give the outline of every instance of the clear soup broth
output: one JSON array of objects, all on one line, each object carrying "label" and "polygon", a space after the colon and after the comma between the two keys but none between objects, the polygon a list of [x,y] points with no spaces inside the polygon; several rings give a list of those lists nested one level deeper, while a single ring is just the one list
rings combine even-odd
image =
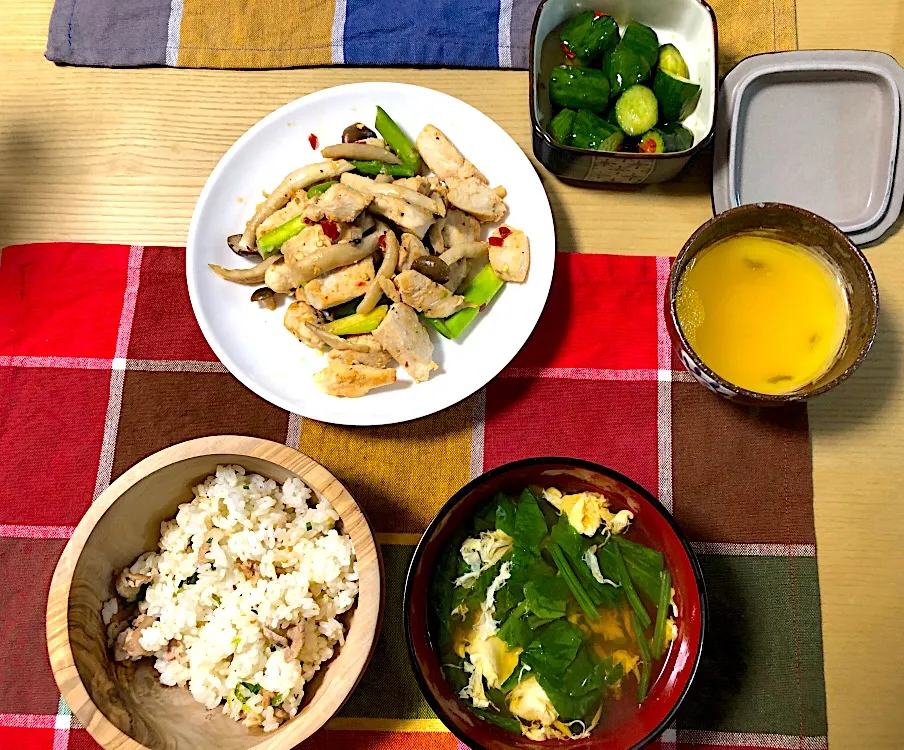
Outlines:
[{"label": "clear soup broth", "polygon": [[680,280],[676,307],[679,323],[690,345],[705,364],[730,383],[755,392],[774,395],[793,393],[822,376],[833,366],[841,350],[849,320],[849,304],[843,284],[830,264],[811,249],[762,235],[746,234],[725,239],[705,249],[691,261]]}]

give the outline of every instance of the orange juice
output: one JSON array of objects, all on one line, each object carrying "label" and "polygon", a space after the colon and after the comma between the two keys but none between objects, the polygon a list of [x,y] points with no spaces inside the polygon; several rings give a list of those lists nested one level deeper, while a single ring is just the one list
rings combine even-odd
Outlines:
[{"label": "orange juice", "polygon": [[746,234],[726,239],[703,250],[689,265],[680,279],[676,308],[679,321],[688,341],[702,361],[716,373],[731,383],[752,391],[768,394],[782,394],[796,391],[824,374],[835,363],[847,329],[849,307],[843,286],[827,262],[810,249],[760,235]]}]

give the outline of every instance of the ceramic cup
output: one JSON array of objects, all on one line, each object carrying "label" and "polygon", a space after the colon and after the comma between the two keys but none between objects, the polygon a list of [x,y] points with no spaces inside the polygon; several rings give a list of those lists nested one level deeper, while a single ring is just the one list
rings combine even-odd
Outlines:
[{"label": "ceramic cup", "polygon": [[[879,306],[878,289],[873,271],[862,253],[837,227],[821,217],[801,208],[779,203],[758,203],[740,206],[720,214],[703,225],[688,239],[672,266],[665,303],[667,320],[683,364],[699,383],[719,395],[736,402],[755,405],[777,405],[806,400],[826,392],[850,376],[863,360],[871,347],[877,330]],[[817,379],[795,392],[778,395],[759,393],[742,388],[717,375],[694,351],[680,325],[677,313],[677,294],[681,277],[693,259],[706,248],[724,239],[746,233],[762,234],[809,248],[820,255],[835,271],[845,288],[850,307],[849,323],[839,355],[831,368]]]}]

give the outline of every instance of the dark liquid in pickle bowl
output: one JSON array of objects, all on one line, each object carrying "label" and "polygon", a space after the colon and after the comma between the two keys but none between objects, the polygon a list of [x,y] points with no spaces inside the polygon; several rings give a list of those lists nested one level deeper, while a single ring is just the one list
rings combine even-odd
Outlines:
[{"label": "dark liquid in pickle bowl", "polygon": [[519,493],[500,494],[481,505],[440,554],[431,582],[429,630],[446,679],[472,713],[511,732],[538,740],[580,737],[592,732],[615,732],[632,718],[661,674],[678,627],[671,577],[663,556],[645,527],[642,511],[636,515],[612,499],[593,490],[575,490],[573,480],[561,492],[552,485],[526,487]]}]

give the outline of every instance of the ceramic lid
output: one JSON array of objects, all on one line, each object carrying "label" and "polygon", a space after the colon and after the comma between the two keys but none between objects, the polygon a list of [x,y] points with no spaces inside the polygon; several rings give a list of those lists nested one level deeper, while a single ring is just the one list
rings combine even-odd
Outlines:
[{"label": "ceramic lid", "polygon": [[726,78],[721,89],[714,158],[713,201],[716,214],[739,205],[768,201],[787,203],[813,211],[834,223],[858,245],[874,241],[895,223],[904,201],[904,136],[901,118],[904,71],[893,58],[880,52],[825,50],[762,54],[743,60]]}]

